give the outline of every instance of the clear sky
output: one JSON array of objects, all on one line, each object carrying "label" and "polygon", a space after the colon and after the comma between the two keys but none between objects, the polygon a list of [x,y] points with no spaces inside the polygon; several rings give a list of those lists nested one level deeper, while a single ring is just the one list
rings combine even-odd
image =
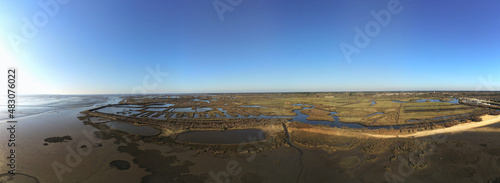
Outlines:
[{"label": "clear sky", "polygon": [[[162,0],[140,1],[136,0],[70,1],[65,4],[63,0],[18,1],[0,1],[0,50],[3,75],[6,81],[6,67],[15,66],[19,69],[19,93],[90,94],[117,93],[122,94],[142,92],[151,93],[218,92],[242,92],[400,90],[500,90],[500,1],[430,0],[414,1],[322,0],[309,1],[297,0],[243,0],[238,4],[238,0],[197,1],[175,0]],[[357,48],[355,39],[360,37],[355,30],[358,26],[363,34],[371,33],[370,42]],[[341,48],[342,43],[354,46],[359,51],[350,55],[348,60]],[[386,16],[379,16],[386,22],[385,27],[370,13],[372,9],[376,13],[389,12],[391,17],[389,21]],[[158,69],[164,74],[152,74],[145,68]],[[48,2],[49,6],[41,6],[38,2]]]}]

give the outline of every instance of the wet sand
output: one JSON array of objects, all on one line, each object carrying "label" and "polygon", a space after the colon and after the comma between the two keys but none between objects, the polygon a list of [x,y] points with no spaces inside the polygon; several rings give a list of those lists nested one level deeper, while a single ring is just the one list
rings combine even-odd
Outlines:
[{"label": "wet sand", "polygon": [[[75,108],[58,112],[51,112],[18,119],[17,144],[17,171],[20,176],[11,177],[0,174],[0,181],[21,182],[59,182],[51,163],[59,162],[72,170],[63,174],[63,182],[216,182],[216,179],[224,180],[230,178],[231,182],[385,182],[384,174],[388,172],[400,175],[398,168],[402,163],[395,156],[396,149],[405,144],[412,143],[417,139],[419,142],[427,142],[427,149],[432,149],[434,153],[423,154],[423,162],[426,163],[426,168],[414,170],[411,175],[404,177],[406,182],[485,182],[498,176],[500,171],[500,133],[495,133],[499,128],[495,127],[476,128],[476,131],[465,131],[463,133],[446,134],[446,139],[441,143],[434,142],[432,138],[424,136],[413,139],[401,138],[401,139],[357,138],[338,135],[333,138],[342,140],[340,143],[326,144],[328,148],[309,148],[309,147],[298,146],[303,151],[302,157],[296,149],[284,146],[255,154],[240,154],[240,155],[217,154],[212,152],[205,152],[177,145],[168,145],[150,140],[147,137],[132,135],[107,128],[104,123],[99,128],[77,118],[85,108]],[[81,156],[81,162],[71,166],[66,162],[67,146],[77,153],[88,152],[86,156]],[[81,130],[102,132],[99,139],[103,142],[92,143]],[[67,135],[72,137],[66,142],[43,144],[47,137],[63,137]],[[116,160],[129,162],[130,168],[121,170],[109,164]],[[0,146],[0,156],[7,157],[7,147],[5,145]],[[424,151],[421,149],[406,151],[398,155],[406,158],[409,153]],[[380,149],[374,151],[365,150],[373,144]],[[8,166],[0,166],[0,172],[8,172]],[[3,141],[8,138],[6,133],[0,133],[0,138]],[[0,128],[7,128],[7,123],[1,121]],[[233,167],[235,171],[229,176],[228,167]],[[479,129],[487,129],[493,133],[485,133]],[[387,143],[377,144],[375,141],[383,141]],[[429,148],[429,144],[435,144],[435,148]],[[486,119],[487,122],[498,118]]]},{"label": "wet sand", "polygon": [[[81,156],[81,163],[69,164],[66,163],[66,156],[72,151],[77,153],[83,142],[89,142],[88,138],[82,133],[82,130],[92,131],[94,128],[83,124],[77,117],[82,109],[76,108],[55,112],[50,112],[31,116],[18,119],[16,137],[16,171],[23,174],[34,177],[41,182],[60,182],[52,166],[53,163],[58,162],[72,170],[70,173],[67,172],[62,175],[62,182],[91,182],[98,177],[102,181],[108,180],[111,181],[140,182],[140,177],[148,174],[144,169],[135,164],[128,170],[126,172],[110,168],[109,163],[116,159],[120,159],[133,162],[133,157],[129,155],[117,152],[116,149],[119,145],[110,140],[101,141],[102,146],[98,147],[92,143],[84,151],[89,152],[87,156]],[[43,146],[45,138],[59,136],[65,136],[67,135],[71,136],[72,140],[60,143],[51,143]],[[2,144],[0,151],[0,157],[7,157],[7,146]],[[7,133],[0,133],[0,139],[4,141],[9,138]],[[0,166],[0,172],[8,172],[8,166]],[[6,129],[8,124],[4,122],[0,122],[0,129]],[[18,182],[16,175],[11,182]],[[77,162],[74,158],[71,162]],[[107,176],[98,176],[103,174]],[[21,175],[18,179],[22,179]],[[67,148],[72,150],[68,151]]]},{"label": "wet sand", "polygon": [[378,138],[404,138],[423,137],[441,134],[448,133],[454,133],[466,131],[471,129],[485,126],[493,124],[498,123],[500,122],[500,115],[496,116],[486,115],[482,117],[484,121],[478,122],[474,122],[470,123],[460,124],[450,127],[441,129],[430,130],[417,132],[412,134],[396,135],[388,135],[370,134],[366,133],[363,135],[365,135]]},{"label": "wet sand", "polygon": [[[29,116],[19,120],[17,128],[16,167],[19,176],[0,176],[1,180],[9,182],[27,181],[32,179],[36,182],[60,182],[52,166],[54,162],[60,163],[58,167],[68,168],[71,172],[64,172],[61,177],[63,182],[181,182],[185,181],[192,182],[204,182],[213,179],[209,172],[217,173],[227,171],[228,162],[236,162],[241,169],[240,173],[231,177],[231,181],[238,182],[247,181],[268,182],[295,182],[296,177],[287,176],[299,171],[299,156],[295,149],[284,147],[256,154],[249,154],[233,156],[221,154],[215,155],[211,152],[198,152],[185,147],[178,146],[172,147],[156,142],[145,142],[141,136],[132,135],[109,128],[100,124],[103,128],[97,128],[77,118],[84,109],[80,108]],[[130,169],[121,170],[109,164],[116,160],[126,161],[130,163]],[[71,140],[67,138],[61,142],[44,144],[46,138],[70,136]],[[77,154],[82,158],[78,164],[75,158],[70,158],[72,164],[65,161],[70,151]],[[97,131],[102,132],[101,139],[94,135],[89,139],[82,130],[90,132]],[[0,146],[0,156],[7,157],[7,146]],[[0,172],[8,172],[8,166],[0,166]],[[8,138],[6,133],[1,133],[0,138],[3,140]],[[7,123],[1,122],[0,128],[7,128]],[[99,139],[99,143],[94,143],[91,139]],[[218,176],[223,180],[224,176]]]}]

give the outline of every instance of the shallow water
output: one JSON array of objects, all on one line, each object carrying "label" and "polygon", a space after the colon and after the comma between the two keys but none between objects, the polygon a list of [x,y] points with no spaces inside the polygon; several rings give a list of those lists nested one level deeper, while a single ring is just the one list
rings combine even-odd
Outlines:
[{"label": "shallow water", "polygon": [[368,117],[373,116],[379,114],[385,114],[382,112],[378,112],[365,116]]},{"label": "shallow water", "polygon": [[191,100],[194,101],[200,101],[208,103],[212,103],[208,100],[194,99]]},{"label": "shallow water", "polygon": [[[255,116],[253,115],[243,116],[237,112],[237,116],[232,116],[227,113],[227,111],[222,108],[216,108],[220,111],[226,116],[222,117],[216,113],[216,117],[221,118],[250,118],[263,119],[286,118],[292,118],[291,122],[292,121],[296,121],[309,124],[319,125],[323,125],[335,127],[363,128],[374,129],[379,129],[383,128],[387,129],[392,128],[397,129],[403,127],[412,126],[410,125],[379,126],[366,126],[356,123],[344,123],[339,120],[339,116],[335,116],[336,112],[332,112],[331,114],[333,121],[325,121],[307,120],[308,115],[301,113],[300,110],[294,110],[293,112],[297,114],[296,116],[267,116],[263,115]],[[116,114],[129,116],[129,115],[141,113],[138,111],[133,111],[134,108],[120,107],[115,106],[111,106],[98,110],[99,112],[103,112]],[[189,107],[183,108],[174,108],[169,112],[206,112],[212,110],[212,108],[206,107],[193,109]],[[158,117],[151,117],[156,114],[152,114],[148,116],[138,116],[141,117],[145,117],[159,119],[165,119],[165,114]],[[146,108],[147,111],[162,111],[168,108]],[[312,106],[310,107],[305,107],[302,109],[311,109],[315,107],[308,104],[292,104],[298,106]],[[385,113],[379,112],[375,112],[377,113],[370,114],[364,117],[368,117]],[[205,118],[209,115],[202,116],[196,114],[192,117],[197,118]],[[441,119],[445,120],[450,117],[447,116],[443,117],[438,117],[433,119]],[[257,105],[250,105],[248,106],[239,106],[242,107],[262,107]],[[371,101],[371,105],[375,105],[377,103],[375,101]],[[394,101],[392,102],[404,103],[408,103],[410,102]],[[417,122],[421,120],[411,120],[408,122]],[[454,100],[446,103],[452,103],[457,101],[455,98]],[[427,99],[423,99],[419,102],[427,101]],[[171,118],[176,118],[174,114]],[[163,104],[154,104],[157,105],[165,105]],[[437,100],[429,100],[432,101],[439,101]],[[187,118],[186,116],[181,118]]]},{"label": "shallow water", "polygon": [[[324,125],[334,127],[339,127],[339,128],[344,126],[352,128],[362,128],[366,126],[363,126],[363,125],[355,123],[343,123],[339,121],[338,116],[334,116],[332,118],[336,121],[324,121],[308,120],[306,119],[310,116],[309,115],[301,113],[300,110],[293,110],[293,112],[297,114],[297,115],[293,117],[292,121],[296,121],[309,124],[318,125]],[[333,114],[337,114],[334,112],[330,113]],[[303,108],[306,109],[308,108]]]},{"label": "shallow water", "polygon": [[[450,101],[442,101],[438,99],[423,99],[415,100],[415,102],[419,103],[424,102],[428,102],[426,101],[432,102],[449,103],[455,104],[459,104],[459,100],[455,98],[454,98]],[[409,103],[411,102],[397,101],[399,100],[394,100],[391,102],[400,103]]]},{"label": "shallow water", "polygon": [[[24,117],[47,112],[55,112],[60,111],[66,109],[78,107],[98,106],[108,104],[113,102],[110,101],[117,102],[120,100],[118,96],[110,95],[21,95],[16,97],[16,107],[15,111],[16,117]],[[7,106],[2,104],[7,104],[7,100],[6,96],[0,96],[0,107],[6,109],[7,109]],[[0,120],[8,119],[8,114],[7,110],[0,110]]]},{"label": "shallow water", "polygon": [[148,126],[141,126],[129,123],[123,122],[119,122],[113,121],[115,122],[110,122],[104,123],[108,126],[114,129],[118,130],[131,134],[143,136],[150,136],[155,135],[160,133],[160,131],[152,127]]},{"label": "shallow water", "polygon": [[[227,110],[225,110],[221,108],[216,108],[220,111],[224,114],[225,114],[225,117],[222,118],[251,118],[262,119],[266,119],[283,118],[287,118],[292,116],[270,116],[262,115],[262,114],[258,116],[251,115],[245,116],[243,116],[237,113],[237,116],[232,116],[227,113]],[[216,113],[217,117],[221,117],[217,114]]]},{"label": "shallow water", "polygon": [[243,107],[256,108],[266,108],[258,105],[243,105],[239,107]]},{"label": "shallow water", "polygon": [[127,104],[123,105],[121,104],[119,105],[114,105],[117,107],[121,107],[136,108],[140,108],[144,106],[140,105]]},{"label": "shallow water", "polygon": [[435,102],[446,103],[459,104],[459,100],[454,98],[453,97],[452,101],[442,101],[438,99],[425,99],[415,100],[415,101],[420,103],[421,102],[427,102],[427,101],[431,102]]},{"label": "shallow water", "polygon": [[109,119],[100,117],[93,117],[89,118],[90,121],[94,123],[104,123],[110,121]]},{"label": "shallow water", "polygon": [[123,107],[111,106],[107,106],[109,107],[106,107],[96,110],[97,112],[113,114],[118,115],[130,116],[131,115],[138,114],[141,112],[137,110],[140,110],[141,108]]},{"label": "shallow water", "polygon": [[174,108],[172,112],[205,112],[213,110],[212,108],[206,107],[200,108],[196,108],[194,111],[191,107],[187,107],[185,108]]},{"label": "shallow water", "polygon": [[168,107],[173,106],[176,104],[165,103],[163,104],[156,104],[150,105],[147,107]]},{"label": "shallow water", "polygon": [[144,110],[149,111],[163,111],[169,109],[167,108],[147,108]]},{"label": "shallow water", "polygon": [[[354,128],[361,129],[359,128],[376,129],[388,129],[392,128],[397,129],[404,127],[411,126],[409,125],[404,125],[384,126],[366,126],[361,124],[355,123],[345,123],[340,121],[338,116],[332,116],[332,118],[336,121],[321,121],[309,120],[306,118],[310,116],[309,115],[301,113],[300,110],[294,110],[293,112],[297,114],[297,115],[293,117],[292,121],[296,121],[309,124],[318,125],[322,125],[341,128],[342,127]],[[329,115],[334,115],[338,113],[334,112],[333,112]],[[313,106],[309,108],[303,108],[306,109],[311,109],[315,107]]]}]

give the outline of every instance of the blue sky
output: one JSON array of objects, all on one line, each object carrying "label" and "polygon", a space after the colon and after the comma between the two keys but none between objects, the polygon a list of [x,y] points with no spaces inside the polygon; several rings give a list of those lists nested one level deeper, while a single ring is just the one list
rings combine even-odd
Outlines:
[{"label": "blue sky", "polygon": [[[429,0],[423,1],[376,1],[326,0],[310,1],[288,0],[242,0],[241,4],[231,5],[227,0],[219,0],[220,4],[234,10],[224,12],[222,21],[212,1],[156,0],[146,2],[130,0],[88,1],[71,1],[60,5],[58,1],[43,0],[39,2],[57,2],[58,9],[50,5],[48,11],[36,1],[0,1],[0,46],[2,58],[2,73],[6,67],[15,66],[19,69],[19,88],[21,93],[88,94],[118,93],[123,94],[142,92],[151,93],[220,92],[341,91],[418,90],[500,90],[500,24],[500,1]],[[378,32],[359,53],[351,54],[349,63],[340,47],[342,42],[355,46],[355,26],[365,31],[365,26],[376,21],[370,12],[388,11],[388,4],[399,2],[400,13],[391,14],[391,19],[387,26],[381,26]],[[36,25],[37,32],[29,36],[22,32],[26,23],[23,18]],[[155,78],[146,67],[166,73]]]}]

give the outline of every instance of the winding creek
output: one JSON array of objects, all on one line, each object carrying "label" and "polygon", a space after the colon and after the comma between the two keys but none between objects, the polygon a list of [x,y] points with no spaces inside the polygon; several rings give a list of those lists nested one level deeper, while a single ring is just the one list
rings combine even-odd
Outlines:
[{"label": "winding creek", "polygon": [[[360,129],[360,128],[375,129],[398,129],[404,127],[412,126],[410,125],[375,126],[367,126],[357,123],[347,123],[339,121],[339,116],[336,116],[337,112],[332,112],[329,114],[333,119],[333,121],[308,120],[309,115],[302,113],[301,110],[292,110],[297,115],[293,116],[268,116],[264,115],[254,116],[251,115],[247,116],[243,116],[239,114],[236,116],[231,116],[227,114],[227,111],[221,108],[212,109],[212,108],[205,107],[203,108],[197,108],[193,110],[192,108],[172,108],[171,111],[178,112],[204,112],[212,110],[218,110],[225,114],[225,118],[254,118],[261,119],[284,118],[291,118],[290,122],[295,121],[315,125],[322,125],[340,128],[344,127]],[[133,124],[118,122],[106,121],[105,123],[112,128],[129,133],[137,135],[149,136],[158,134],[160,132],[156,129],[148,126],[140,126]],[[136,105],[120,105],[118,106],[111,106],[99,109],[98,111],[100,112],[116,114],[128,116],[140,113],[138,110],[144,106]],[[146,111],[161,111],[167,109],[164,107],[170,107],[174,104],[152,104],[154,105],[145,106]],[[450,101],[443,101],[436,99],[422,99],[418,100],[415,100],[416,103],[427,102],[436,102],[457,104],[459,103],[457,99],[453,99]],[[459,117],[465,117],[470,114],[462,114],[460,115],[437,117],[431,120],[442,120],[444,123],[448,118]],[[312,109],[316,106],[308,104],[292,104],[295,106],[311,106],[302,108],[303,109]],[[385,113],[377,112],[376,113],[370,114],[364,117],[368,117],[376,115],[382,115]],[[409,122],[417,122],[421,121],[423,122],[426,120],[409,120]],[[240,106],[243,107],[262,107],[255,105],[250,105],[248,106]],[[409,103],[411,102],[395,101],[395,103]],[[374,101],[370,101],[372,106],[378,104]],[[194,118],[200,118],[196,113]],[[154,118],[162,118],[160,117],[151,117]],[[215,132],[206,132],[209,133],[217,133]],[[216,117],[220,117],[218,113]],[[228,134],[233,132],[229,132]]]},{"label": "winding creek", "polygon": [[[218,131],[214,130],[200,131],[191,131],[178,134],[174,139],[181,142],[200,144],[231,144],[252,143],[264,140],[266,139],[265,133],[259,129],[236,129],[234,130]],[[335,112],[330,112],[329,116],[331,116],[333,121],[308,120],[309,115],[302,113],[301,110],[306,109],[312,109],[316,106],[308,104],[292,104],[295,106],[311,106],[301,108],[303,109],[293,110],[296,116],[267,116],[263,115],[255,116],[244,116],[237,114],[239,116],[232,116],[228,115],[227,111],[221,108],[211,108],[207,107],[194,109],[189,107],[181,108],[171,108],[170,111],[177,112],[204,112],[212,110],[218,110],[227,116],[223,118],[255,118],[260,119],[283,118],[290,118],[289,122],[295,121],[315,125],[322,125],[340,128],[344,127],[360,129],[360,128],[375,129],[397,129],[410,126],[410,125],[376,126],[367,126],[356,123],[349,123],[341,122]],[[147,126],[141,126],[129,123],[112,121],[95,117],[90,120],[96,123],[104,123],[112,128],[132,134],[143,136],[150,136],[159,134],[160,130]],[[123,105],[119,106],[112,106],[100,109],[99,112],[118,114],[128,116],[140,113],[136,109],[141,109],[141,106],[132,105],[128,106]],[[286,134],[286,143],[292,148],[296,150],[299,154],[299,172],[295,182],[299,182],[303,173],[304,169],[303,159],[304,151],[293,143],[289,132],[287,128],[286,124],[282,124],[283,128]],[[437,102],[458,104],[458,100],[454,99],[451,101],[442,101],[434,99],[422,99],[410,102],[396,101],[391,101],[397,103],[409,103],[432,102]],[[173,104],[156,104],[154,105],[144,106],[146,111],[164,111]],[[445,121],[449,118],[454,117],[461,117],[469,114],[460,114],[462,115],[446,116],[434,118],[433,120],[441,120]],[[385,115],[381,112],[376,112],[365,116],[368,117],[376,115]],[[241,106],[242,107],[263,107],[255,105]],[[371,106],[378,104],[374,101],[370,101]],[[408,122],[417,122],[420,120],[411,120]],[[200,118],[196,113],[194,118]],[[248,138],[250,137],[259,137],[257,138]]]},{"label": "winding creek", "polygon": [[291,147],[297,150],[299,153],[300,154],[299,161],[300,170],[298,175],[296,183],[297,182],[299,182],[301,174],[302,174],[304,167],[302,161],[303,152],[302,149],[301,149],[296,146],[291,142],[291,138],[289,134],[288,130],[285,123],[284,125],[283,123],[283,127],[285,131],[287,137],[286,140],[287,144]]},{"label": "winding creek", "polygon": [[[361,124],[355,123],[346,123],[342,122],[339,120],[339,116],[333,116],[331,117],[335,120],[333,122],[331,121],[324,121],[308,120],[309,115],[301,113],[300,110],[294,110],[293,112],[297,114],[297,115],[293,117],[291,121],[298,121],[304,123],[315,125],[322,125],[341,128],[343,127],[354,128],[361,129],[359,128],[376,129],[388,129],[392,128],[397,129],[404,127],[411,126],[409,125],[403,125],[383,126],[366,126]],[[311,107],[306,107],[302,109],[312,109],[316,106],[311,105]],[[375,113],[367,116],[382,114],[384,113]],[[338,113],[332,111],[330,115],[334,115]]]}]

